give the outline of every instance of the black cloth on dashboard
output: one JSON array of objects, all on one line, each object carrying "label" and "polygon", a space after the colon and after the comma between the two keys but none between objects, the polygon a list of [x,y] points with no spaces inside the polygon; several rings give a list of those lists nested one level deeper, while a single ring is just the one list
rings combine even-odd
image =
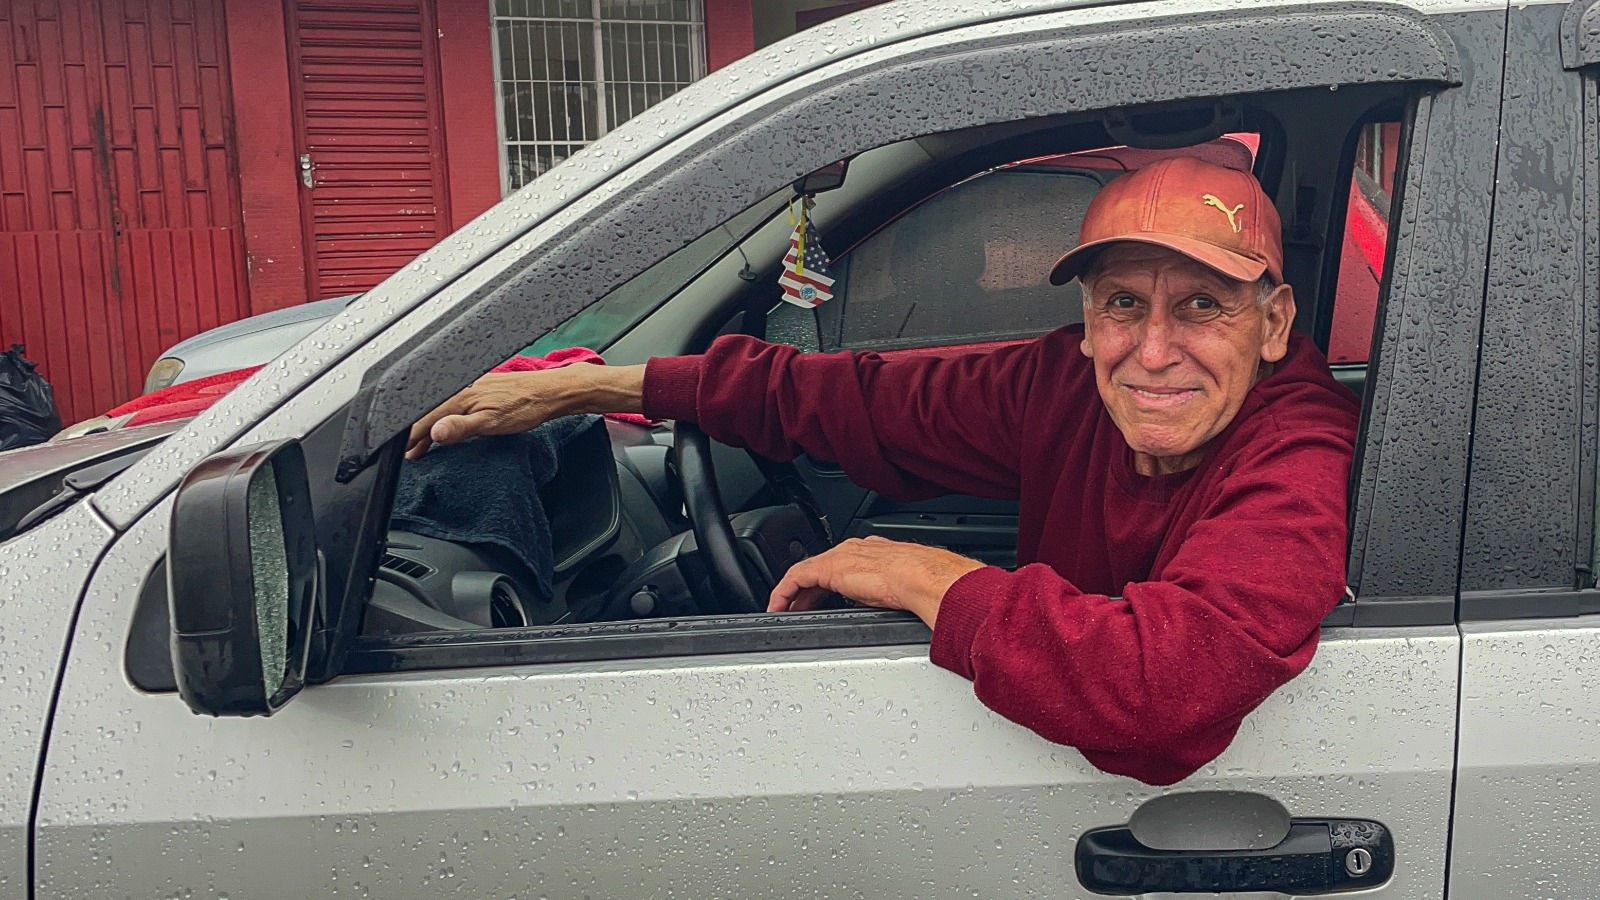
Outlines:
[{"label": "black cloth on dashboard", "polygon": [[554,561],[549,521],[538,491],[557,474],[560,447],[601,419],[593,414],[561,417],[522,434],[481,437],[459,444],[435,447],[421,459],[403,463],[390,528],[459,543],[486,544],[506,550],[527,567],[537,602],[552,598]]}]

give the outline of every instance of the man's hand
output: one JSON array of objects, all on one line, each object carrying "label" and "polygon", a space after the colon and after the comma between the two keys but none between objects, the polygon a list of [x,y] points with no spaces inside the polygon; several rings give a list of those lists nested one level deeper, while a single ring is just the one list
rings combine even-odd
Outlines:
[{"label": "man's hand", "polygon": [[411,426],[405,458],[418,460],[434,442],[451,445],[475,436],[521,433],[560,416],[579,413],[639,412],[642,390],[644,366],[611,367],[582,363],[539,371],[493,372],[486,374]]},{"label": "man's hand", "polygon": [[983,563],[943,549],[873,537],[851,539],[791,567],[771,594],[768,612],[799,611],[814,609],[832,591],[866,606],[911,611],[933,628],[941,600],[951,585],[966,573],[985,567]]}]

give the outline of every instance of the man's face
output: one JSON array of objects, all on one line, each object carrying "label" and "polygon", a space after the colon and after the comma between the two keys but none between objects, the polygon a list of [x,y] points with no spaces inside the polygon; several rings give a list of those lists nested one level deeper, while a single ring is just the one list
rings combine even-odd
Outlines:
[{"label": "man's face", "polygon": [[1081,350],[1094,361],[1099,394],[1133,452],[1135,469],[1145,475],[1174,473],[1197,466],[1207,445],[1236,415],[1264,363],[1276,362],[1284,357],[1295,309],[1291,288],[1280,284],[1263,309],[1256,284],[1236,281],[1173,251],[1153,245],[1129,242],[1110,246],[1088,275],[1084,299],[1085,336]]}]

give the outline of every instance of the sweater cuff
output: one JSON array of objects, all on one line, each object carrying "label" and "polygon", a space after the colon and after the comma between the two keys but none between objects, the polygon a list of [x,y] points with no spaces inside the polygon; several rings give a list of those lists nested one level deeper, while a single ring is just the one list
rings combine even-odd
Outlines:
[{"label": "sweater cuff", "polygon": [[676,420],[697,421],[697,398],[703,358],[697,355],[672,357],[652,357],[647,361],[641,398],[642,414],[648,418],[658,420]]},{"label": "sweater cuff", "polygon": [[998,567],[988,566],[967,573],[954,582],[941,600],[930,647],[930,660],[936,664],[972,680],[971,650],[978,631],[994,606],[1001,602],[1011,573]]}]

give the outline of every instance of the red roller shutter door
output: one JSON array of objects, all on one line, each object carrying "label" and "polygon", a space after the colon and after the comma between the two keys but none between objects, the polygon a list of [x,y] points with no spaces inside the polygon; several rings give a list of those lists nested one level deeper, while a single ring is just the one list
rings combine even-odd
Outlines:
[{"label": "red roller shutter door", "polygon": [[289,0],[287,15],[306,251],[307,293],[312,298],[332,297],[369,288],[447,235],[450,227],[443,145],[436,24],[431,0],[364,0],[360,3]]},{"label": "red roller shutter door", "polygon": [[221,5],[197,0],[11,0],[0,4],[0,135],[0,269],[0,342],[24,342],[54,386],[65,422],[93,415],[138,393],[147,369],[165,346],[245,314],[246,295],[233,158],[228,145],[231,117]]}]

